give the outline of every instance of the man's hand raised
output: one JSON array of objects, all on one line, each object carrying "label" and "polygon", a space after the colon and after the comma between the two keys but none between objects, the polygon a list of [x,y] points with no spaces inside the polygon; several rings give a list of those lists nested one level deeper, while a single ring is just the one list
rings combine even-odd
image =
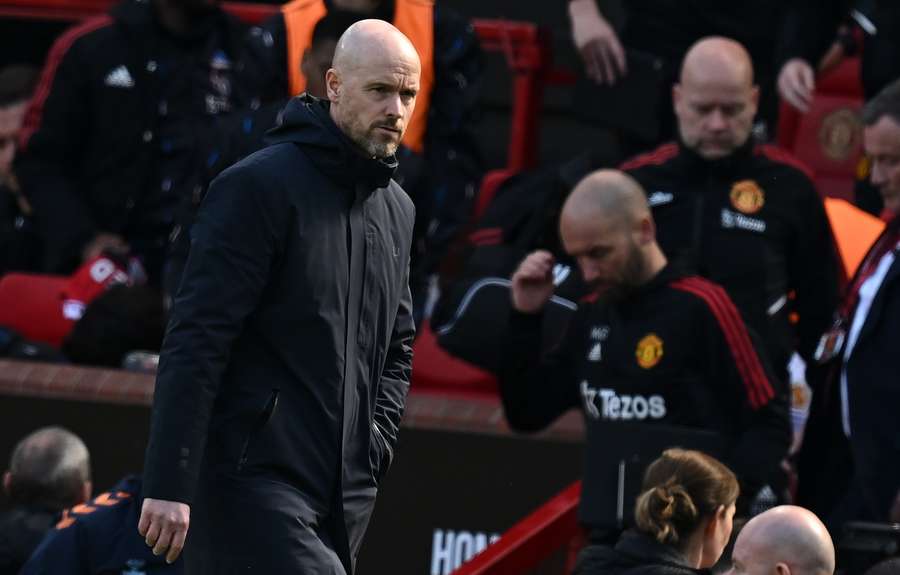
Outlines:
[{"label": "man's hand raised", "polygon": [[522,261],[512,277],[512,304],[515,309],[524,313],[535,313],[541,310],[554,293],[553,270],[555,259],[549,251],[539,250],[530,254]]},{"label": "man's hand raised", "polygon": [[189,525],[190,513],[190,507],[184,503],[146,498],[143,502],[138,528],[139,532],[149,547],[152,547],[154,555],[161,555],[165,552],[167,563],[173,563],[178,557],[183,549]]}]

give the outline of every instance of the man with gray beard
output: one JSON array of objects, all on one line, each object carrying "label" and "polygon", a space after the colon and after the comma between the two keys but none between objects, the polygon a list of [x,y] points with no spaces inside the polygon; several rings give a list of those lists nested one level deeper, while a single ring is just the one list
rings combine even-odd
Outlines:
[{"label": "man with gray beard", "polygon": [[328,101],[302,95],[290,102],[267,147],[226,170],[212,183],[193,233],[191,249],[161,355],[145,470],[143,512],[138,529],[154,552],[174,561],[184,545],[188,573],[352,573],[379,483],[391,462],[409,385],[413,331],[408,280],[408,263],[414,214],[411,200],[391,178],[397,163],[394,156],[413,111],[419,86],[420,62],[413,45],[397,29],[383,21],[364,20],[351,26],[339,40],[333,63],[325,78]]}]

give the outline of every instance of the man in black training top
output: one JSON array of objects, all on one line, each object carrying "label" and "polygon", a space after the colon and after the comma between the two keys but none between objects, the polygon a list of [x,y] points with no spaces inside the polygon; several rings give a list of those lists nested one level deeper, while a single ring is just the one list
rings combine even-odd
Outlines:
[{"label": "man in black training top", "polygon": [[589,422],[641,422],[683,426],[717,431],[729,440],[728,464],[734,469],[750,497],[778,476],[779,464],[787,452],[791,435],[787,409],[787,394],[752,341],[734,305],[721,287],[697,276],[684,275],[669,264],[656,241],[655,226],[642,189],[632,178],[617,171],[598,171],[581,181],[566,201],[560,219],[560,233],[565,251],[575,259],[587,284],[595,291],[578,306],[561,344],[543,359],[540,353],[541,311],[553,293],[553,257],[548,251],[534,251],[520,265],[512,279],[512,312],[500,388],[507,418],[514,428],[527,431],[542,429],[568,409],[581,406]]}]

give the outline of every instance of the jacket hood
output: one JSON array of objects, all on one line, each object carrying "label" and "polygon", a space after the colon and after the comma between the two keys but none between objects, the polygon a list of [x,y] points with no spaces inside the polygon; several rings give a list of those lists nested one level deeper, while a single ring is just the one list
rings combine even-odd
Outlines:
[{"label": "jacket hood", "polygon": [[398,164],[395,156],[379,159],[364,156],[355,144],[339,129],[330,116],[329,108],[330,102],[306,94],[302,94],[290,100],[282,112],[281,117],[276,127],[269,131],[266,139],[269,144],[291,142],[301,147],[315,165],[331,178],[348,186],[361,182],[369,187],[382,188],[387,186]]}]

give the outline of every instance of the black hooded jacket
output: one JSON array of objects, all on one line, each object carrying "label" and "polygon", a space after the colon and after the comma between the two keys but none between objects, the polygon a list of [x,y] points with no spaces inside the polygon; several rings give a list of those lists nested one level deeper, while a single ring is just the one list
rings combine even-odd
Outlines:
[{"label": "black hooded jacket", "polygon": [[[316,513],[340,508],[348,515],[348,500],[372,502],[378,481],[390,463],[409,386],[413,329],[408,286],[408,260],[414,214],[411,201],[391,178],[396,162],[364,158],[331,120],[327,102],[301,96],[289,102],[282,125],[271,133],[271,144],[228,169],[213,181],[192,231],[191,251],[164,342],[157,379],[151,432],[145,463],[144,496],[191,503],[198,489],[215,489],[215,478],[227,473],[279,482],[295,489]],[[197,481],[201,472],[211,483]]]}]

